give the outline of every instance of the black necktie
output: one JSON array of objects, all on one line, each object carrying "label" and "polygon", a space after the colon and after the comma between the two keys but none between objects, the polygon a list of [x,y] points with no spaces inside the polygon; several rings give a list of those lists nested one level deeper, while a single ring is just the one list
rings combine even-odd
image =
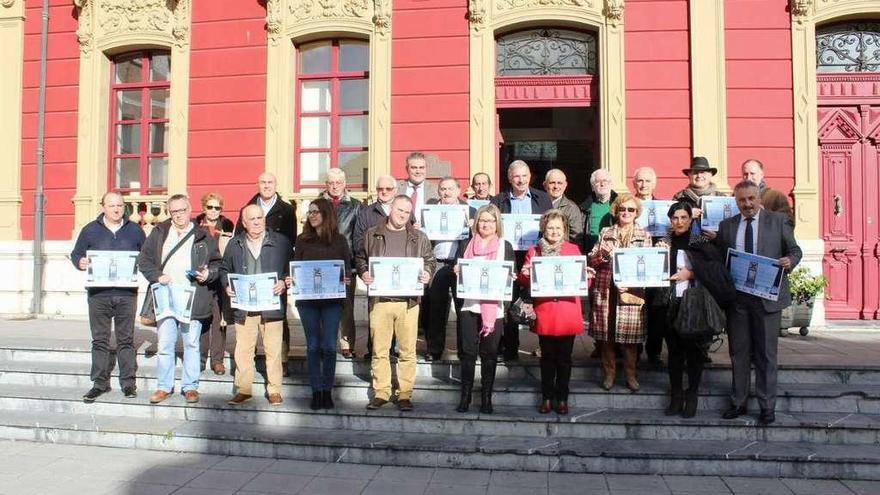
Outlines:
[{"label": "black necktie", "polygon": [[744,249],[746,253],[754,253],[754,234],[752,224],[753,218],[745,218],[746,224],[744,238]]}]

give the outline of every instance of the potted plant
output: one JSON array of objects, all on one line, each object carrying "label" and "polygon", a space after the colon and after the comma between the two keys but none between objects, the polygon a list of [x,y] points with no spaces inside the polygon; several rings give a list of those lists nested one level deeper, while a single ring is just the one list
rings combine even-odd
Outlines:
[{"label": "potted plant", "polygon": [[781,334],[787,334],[787,329],[791,327],[800,327],[800,334],[804,336],[808,334],[815,299],[828,285],[828,281],[824,275],[813,276],[808,268],[801,266],[788,274],[789,287],[793,303],[782,311]]}]

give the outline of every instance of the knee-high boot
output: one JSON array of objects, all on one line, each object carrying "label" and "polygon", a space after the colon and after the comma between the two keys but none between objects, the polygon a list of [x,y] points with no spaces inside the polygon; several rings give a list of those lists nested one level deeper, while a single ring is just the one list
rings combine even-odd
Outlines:
[{"label": "knee-high boot", "polygon": [[471,402],[473,385],[475,372],[475,363],[472,361],[461,361],[461,393],[459,405],[456,409],[459,412],[463,413],[468,411]]},{"label": "knee-high boot", "polygon": [[481,359],[481,404],[480,413],[490,414],[493,413],[492,397],[494,385],[497,364],[497,360],[493,359]]}]

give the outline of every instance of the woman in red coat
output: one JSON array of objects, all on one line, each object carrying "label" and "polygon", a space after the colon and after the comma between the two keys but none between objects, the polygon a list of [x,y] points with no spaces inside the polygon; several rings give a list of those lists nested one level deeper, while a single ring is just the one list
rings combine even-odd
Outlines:
[{"label": "woman in red coat", "polygon": [[[556,401],[556,413],[561,414],[568,414],[568,399],[574,338],[583,332],[583,324],[581,298],[574,296],[554,298],[534,298],[534,309],[537,317],[532,330],[539,336],[542,394],[543,399],[539,409],[540,413],[545,414],[553,410],[553,401]],[[522,270],[517,278],[524,287],[530,285],[531,259],[536,256],[580,256],[581,252],[577,245],[567,241],[569,229],[567,216],[560,210],[554,208],[544,213],[540,222],[541,238],[538,244],[528,250]],[[595,272],[585,264],[585,274],[591,278]]]}]

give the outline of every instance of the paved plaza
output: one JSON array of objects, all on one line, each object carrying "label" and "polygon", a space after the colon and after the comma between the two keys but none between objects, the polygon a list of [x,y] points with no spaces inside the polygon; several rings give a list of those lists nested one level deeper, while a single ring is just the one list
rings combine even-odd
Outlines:
[{"label": "paved plaza", "polygon": [[287,494],[346,495],[350,494],[413,495],[447,494],[454,495],[532,495],[549,494],[572,495],[723,495],[880,495],[880,482],[700,476],[607,475],[420,468],[248,458],[13,441],[0,441],[0,495],[170,495],[242,495]]}]

